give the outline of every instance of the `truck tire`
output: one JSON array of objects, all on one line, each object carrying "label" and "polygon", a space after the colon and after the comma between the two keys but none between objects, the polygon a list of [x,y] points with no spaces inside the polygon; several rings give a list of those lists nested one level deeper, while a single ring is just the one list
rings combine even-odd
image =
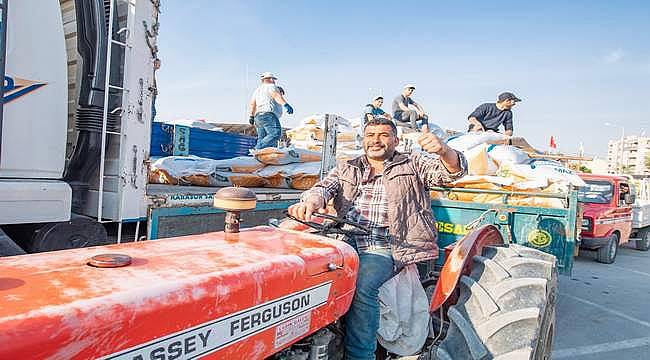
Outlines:
[{"label": "truck tire", "polygon": [[596,257],[596,261],[601,263],[610,264],[614,263],[616,256],[618,252],[618,235],[614,233],[614,234],[610,235],[607,245],[602,247],[598,248]]},{"label": "truck tire", "polygon": [[105,245],[110,243],[106,230],[102,224],[92,219],[86,218],[74,218],[67,222],[49,223],[36,230],[28,244],[26,250],[31,253],[43,252],[67,249]]},{"label": "truck tire", "polygon": [[637,250],[644,251],[648,251],[650,247],[650,231],[647,229],[643,229],[639,231],[639,239],[637,240],[635,245]]},{"label": "truck tire", "polygon": [[450,325],[446,336],[436,350],[436,359],[505,359],[550,359],[555,326],[555,306],[557,294],[557,270],[555,257],[537,250],[514,244],[484,248],[482,255],[473,257],[473,267],[470,276],[461,277],[459,301],[448,309]]}]

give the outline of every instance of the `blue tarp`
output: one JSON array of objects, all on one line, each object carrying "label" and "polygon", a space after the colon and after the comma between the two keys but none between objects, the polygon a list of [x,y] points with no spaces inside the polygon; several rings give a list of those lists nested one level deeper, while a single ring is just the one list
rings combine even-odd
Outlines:
[{"label": "blue tarp", "polygon": [[[239,156],[245,156],[249,155],[249,150],[255,146],[257,138],[250,136],[202,129],[176,125],[167,124],[155,121],[152,125],[152,135],[150,152],[152,157],[159,157],[177,155],[193,155],[206,158],[215,159],[227,159]],[[174,147],[175,132],[189,129],[189,138],[186,133],[185,136],[176,136],[176,152]],[[179,143],[177,143],[181,140],[187,143],[180,146],[186,150],[182,153],[178,153]]]}]

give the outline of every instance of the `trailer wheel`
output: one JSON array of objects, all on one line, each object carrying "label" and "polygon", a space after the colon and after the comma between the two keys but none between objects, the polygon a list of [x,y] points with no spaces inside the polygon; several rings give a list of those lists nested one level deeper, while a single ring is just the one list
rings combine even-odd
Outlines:
[{"label": "trailer wheel", "polygon": [[470,275],[461,278],[459,299],[457,303],[449,308],[448,313],[450,324],[447,334],[436,351],[436,359],[551,359],[555,320],[555,307],[557,292],[557,270],[555,257],[537,250],[513,244],[502,246],[484,248],[482,255],[473,257],[473,267]]},{"label": "trailer wheel", "polygon": [[601,263],[610,264],[614,263],[618,250],[618,236],[615,232],[614,234],[610,235],[607,245],[602,247],[598,248],[597,252],[596,261]]},{"label": "trailer wheel", "polygon": [[636,241],[636,249],[642,251],[648,251],[650,247],[650,231],[647,230],[649,229],[643,229],[639,231],[640,239]]}]

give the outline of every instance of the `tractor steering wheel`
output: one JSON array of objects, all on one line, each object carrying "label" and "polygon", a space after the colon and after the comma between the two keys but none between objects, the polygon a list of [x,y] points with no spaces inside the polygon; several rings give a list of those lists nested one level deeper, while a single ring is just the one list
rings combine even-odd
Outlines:
[{"label": "tractor steering wheel", "polygon": [[[285,215],[289,218],[300,223],[308,226],[316,230],[320,235],[337,234],[341,234],[349,236],[369,236],[371,233],[368,228],[350,221],[346,219],[331,215],[318,213],[313,213],[312,216],[319,217],[330,221],[331,222],[319,223],[308,221],[304,221],[296,218],[285,211]],[[349,225],[359,230],[350,229],[352,230],[342,229],[343,225]]]}]

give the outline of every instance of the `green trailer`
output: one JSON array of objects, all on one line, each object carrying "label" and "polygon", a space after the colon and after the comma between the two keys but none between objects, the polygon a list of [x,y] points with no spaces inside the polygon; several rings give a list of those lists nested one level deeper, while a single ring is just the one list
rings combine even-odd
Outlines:
[{"label": "green trailer", "polygon": [[[444,247],[458,240],[472,228],[482,224],[493,224],[498,228],[506,241],[534,248],[553,255],[558,259],[558,270],[560,274],[570,275],[572,270],[574,253],[578,239],[579,229],[578,224],[579,216],[577,196],[577,188],[563,194],[538,193],[440,187],[433,189],[443,194],[441,198],[432,200],[432,207],[439,235],[438,244],[442,252],[438,262],[440,266],[444,261]],[[520,196],[562,199],[565,208],[552,208],[510,205],[507,200],[514,196]],[[445,199],[450,192],[459,193],[492,194],[501,195],[501,203],[478,203]]]},{"label": "green trailer", "polygon": [[[441,193],[458,192],[501,194],[502,204],[489,204],[437,199],[432,200],[432,207],[439,235],[438,244],[442,252],[437,265],[442,265],[444,260],[443,248],[458,240],[469,231],[468,225],[493,224],[498,227],[506,241],[535,248],[554,255],[558,258],[558,271],[563,274],[571,274],[573,254],[577,240],[577,219],[578,215],[577,190],[566,194],[533,193],[454,188],[434,188]],[[217,230],[223,222],[223,211],[212,207],[212,195],[219,188],[186,187],[150,184],[148,190],[150,202],[148,229],[148,238],[153,239],[202,233]],[[282,189],[254,189],[258,194],[258,208],[243,215],[243,227],[265,224],[269,218],[281,218],[285,209],[298,200],[301,191]],[[562,199],[566,206],[562,208],[550,208],[508,205],[508,198],[519,195]]]}]

